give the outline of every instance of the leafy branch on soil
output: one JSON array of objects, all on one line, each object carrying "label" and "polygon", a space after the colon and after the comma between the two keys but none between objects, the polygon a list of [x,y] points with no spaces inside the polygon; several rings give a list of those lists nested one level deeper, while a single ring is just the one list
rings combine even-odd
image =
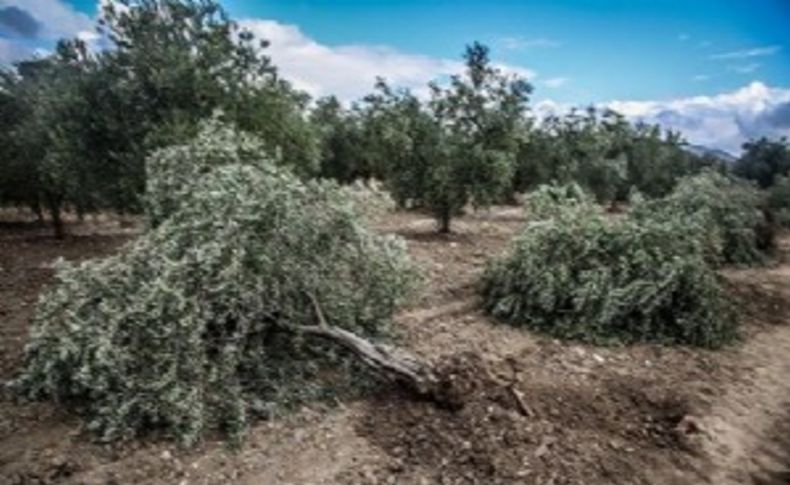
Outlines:
[{"label": "leafy branch on soil", "polygon": [[694,226],[695,235],[703,245],[705,256],[709,263],[715,266],[726,264],[742,266],[755,266],[765,262],[767,252],[773,249],[775,227],[770,219],[765,194],[761,193],[749,182],[709,170],[697,176],[682,178],[673,191],[663,198],[651,199],[635,198],[632,214],[637,221],[647,223],[651,221],[670,223],[674,221],[689,222]]},{"label": "leafy branch on soil", "polygon": [[681,184],[679,191],[663,199],[644,203],[638,202],[633,214],[610,217],[577,187],[543,187],[527,198],[529,222],[508,255],[491,263],[484,274],[481,289],[485,307],[491,314],[513,325],[524,326],[562,337],[603,343],[645,341],[718,347],[736,336],[736,321],[715,266],[717,260],[755,262],[763,256],[754,217],[759,213],[755,197],[744,187],[730,183],[718,174],[705,174]]},{"label": "leafy branch on soil", "polygon": [[356,202],[361,196],[326,181],[303,181],[270,161],[261,143],[213,120],[191,142],[157,151],[148,161],[150,179],[147,196],[150,229],[113,257],[75,265],[60,263],[53,286],[40,299],[27,350],[25,368],[11,386],[29,398],[49,398],[81,411],[102,440],[120,439],[156,428],[191,445],[212,429],[224,430],[233,440],[241,438],[250,420],[360,382],[358,360],[339,350],[337,343],[376,369],[413,383],[416,389],[431,392],[430,373],[414,359],[401,357],[384,345],[370,343],[384,339],[391,333],[389,320],[396,307],[413,291],[417,275],[401,238],[370,232]]}]

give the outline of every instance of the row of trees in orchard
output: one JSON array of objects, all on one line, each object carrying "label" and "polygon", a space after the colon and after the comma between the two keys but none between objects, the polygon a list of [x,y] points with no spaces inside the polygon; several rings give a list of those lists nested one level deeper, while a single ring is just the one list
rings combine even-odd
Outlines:
[{"label": "row of trees in orchard", "polygon": [[261,43],[250,34],[239,29],[213,0],[126,0],[107,3],[97,27],[108,48],[92,51],[80,40],[62,40],[52,55],[24,61],[2,73],[0,88],[0,204],[27,205],[41,215],[43,210],[49,213],[58,235],[62,235],[61,214],[67,208],[81,214],[101,208],[124,212],[140,212],[145,180],[144,156],[153,150],[194,135],[199,122],[218,110],[242,129],[258,134],[277,150],[278,157],[305,173],[315,169],[319,144],[304,116],[308,98],[280,78],[268,58],[261,54]]},{"label": "row of trees in orchard", "polygon": [[487,47],[476,43],[468,47],[464,55],[466,69],[463,74],[452,77],[448,87],[429,84],[430,98],[424,101],[407,90],[396,90],[380,79],[374,93],[346,109],[335,97],[319,99],[310,117],[320,132],[322,150],[321,175],[348,182],[358,178],[376,178],[384,180],[401,206],[427,209],[436,216],[441,231],[449,231],[451,218],[469,204],[483,206],[496,202],[513,200],[515,194],[525,192],[544,184],[576,182],[595,195],[599,202],[614,202],[626,199],[634,189],[653,197],[669,193],[679,178],[721,163],[717,159],[699,157],[684,149],[684,142],[678,133],[662,131],[658,126],[630,123],[614,111],[575,110],[564,116],[552,116],[539,121],[529,115],[528,102],[532,87],[526,80],[506,74],[492,65]]},{"label": "row of trees in orchard", "polygon": [[665,195],[674,187],[678,179],[719,163],[716,159],[696,157],[683,148],[684,142],[679,133],[662,131],[658,126],[641,123],[631,124],[615,111],[607,110],[600,112],[591,108],[581,111],[573,111],[565,117],[552,116],[542,123],[542,127],[531,132],[529,141],[521,147],[515,190],[526,191],[547,183],[578,183],[593,194],[600,203],[625,200],[633,189],[653,197]]},{"label": "row of trees in orchard", "polygon": [[[548,183],[576,182],[603,204],[625,200],[634,189],[653,198],[668,194],[679,178],[720,162],[688,153],[679,134],[644,124],[631,124],[616,112],[587,109],[537,120],[527,106],[533,88],[525,79],[503,72],[492,63],[487,47],[474,42],[464,52],[465,70],[446,82],[430,84],[425,98],[378,80],[371,94],[349,106],[332,97],[313,100],[281,78],[265,52],[266,42],[239,28],[214,0],[120,0],[106,3],[98,27],[105,48],[91,49],[79,40],[63,40],[52,55],[20,62],[0,75],[0,205],[28,206],[42,218],[48,212],[58,235],[62,236],[61,214],[65,209],[81,214],[97,210],[139,213],[146,180],[145,157],[155,149],[188,139],[195,135],[199,122],[218,112],[224,120],[264,141],[272,158],[292,167],[302,177],[334,178],[342,183],[371,178],[382,180],[400,206],[424,210],[434,215],[441,231],[449,231],[451,219],[469,205],[477,207],[515,199],[515,195]],[[737,172],[767,187],[774,173],[786,173],[787,144],[764,141],[751,143]]]},{"label": "row of trees in orchard", "polygon": [[394,90],[382,79],[377,83],[375,92],[349,109],[344,109],[335,97],[319,100],[311,118],[321,130],[323,152],[321,174],[346,182],[363,176],[383,179],[399,205],[426,209],[435,216],[442,231],[449,231],[451,218],[469,204],[486,205],[500,198],[511,185],[519,137],[525,132],[527,101],[532,88],[525,80],[504,74],[491,65],[487,47],[475,42],[465,52],[466,71],[452,77],[447,87],[431,83],[429,100],[423,101],[407,90]]},{"label": "row of trees in orchard", "polygon": [[[465,70],[445,83],[430,85],[427,99],[378,81],[373,93],[348,108],[332,97],[312,102],[281,78],[252,35],[237,28],[212,0],[124,0],[108,4],[100,26],[110,47],[93,53],[80,41],[63,41],[51,57],[24,62],[4,74],[0,91],[0,201],[50,213],[60,235],[63,208],[80,213],[104,209],[142,213],[146,230],[111,257],[75,264],[59,262],[54,281],[38,303],[23,367],[7,389],[24,398],[51,400],[79,411],[102,440],[125,439],[156,429],[190,446],[218,429],[240,440],[250,422],[348,386],[360,388],[370,374],[391,379],[449,410],[459,409],[470,384],[463,373],[448,372],[385,342],[393,335],[392,314],[419,288],[419,273],[401,237],[370,230],[368,216],[387,203],[379,192],[343,183],[380,178],[398,204],[431,212],[444,232],[464,208],[511,200],[524,191],[526,225],[506,255],[491,261],[479,284],[483,308],[499,320],[558,336],[594,342],[661,342],[716,347],[732,340],[738,331],[718,269],[724,264],[757,265],[766,260],[773,236],[763,196],[751,183],[711,170],[687,178],[713,162],[687,153],[679,136],[645,125],[631,125],[615,113],[586,110],[537,122],[528,114],[530,84],[495,67],[485,47],[475,42],[464,53]],[[786,142],[755,142],[734,171],[772,190],[772,205],[788,201]],[[603,205],[627,199],[632,209],[621,217],[606,217]]]}]

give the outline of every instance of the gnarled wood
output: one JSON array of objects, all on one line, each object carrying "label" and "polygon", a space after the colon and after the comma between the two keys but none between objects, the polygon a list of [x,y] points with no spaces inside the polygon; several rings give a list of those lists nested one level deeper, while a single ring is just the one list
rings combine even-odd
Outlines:
[{"label": "gnarled wood", "polygon": [[428,364],[400,349],[383,344],[373,343],[360,337],[353,333],[338,327],[327,325],[324,321],[319,325],[288,327],[303,334],[325,339],[341,346],[352,352],[374,371],[407,386],[422,396],[435,397],[439,383],[431,368]]},{"label": "gnarled wood", "polygon": [[367,366],[380,375],[404,385],[420,396],[440,401],[440,384],[430,365],[405,351],[385,344],[371,342],[347,330],[329,324],[326,319],[320,303],[313,293],[307,294],[312,304],[319,325],[309,325],[285,326],[288,330],[330,341],[348,350],[354,354]]}]

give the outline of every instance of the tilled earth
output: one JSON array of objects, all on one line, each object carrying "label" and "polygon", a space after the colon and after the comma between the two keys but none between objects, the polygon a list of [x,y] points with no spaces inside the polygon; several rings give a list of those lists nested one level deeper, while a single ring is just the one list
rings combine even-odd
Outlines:
[{"label": "tilled earth", "polygon": [[[519,207],[501,207],[459,219],[451,236],[437,236],[431,219],[412,213],[393,213],[380,223],[381,230],[405,236],[414,257],[425,270],[426,283],[420,298],[396,316],[402,346],[436,363],[444,376],[456,383],[460,407],[445,409],[387,388],[364,400],[315,405],[256,425],[240,450],[230,451],[220,440],[210,440],[189,451],[155,439],[111,445],[95,444],[78,419],[48,403],[17,403],[9,395],[0,395],[0,483],[101,483],[200,484],[467,483],[582,484],[637,483],[790,484],[790,265],[783,258],[790,253],[790,237],[782,237],[779,261],[765,268],[726,271],[746,319],[743,341],[718,352],[644,345],[621,348],[605,348],[561,342],[497,324],[479,311],[474,284],[487,259],[501,253],[522,224]],[[109,254],[134,235],[134,228],[121,227],[112,219],[100,218],[70,227],[73,235],[60,243],[51,239],[47,230],[28,223],[3,223],[0,216],[0,378],[8,379],[19,365],[35,300],[50,278],[55,258],[81,259]]]},{"label": "tilled earth", "polygon": [[503,375],[497,375],[497,369],[473,356],[460,355],[451,359],[450,367],[445,369],[466,386],[463,407],[459,410],[444,410],[431,403],[419,403],[394,395],[384,395],[357,426],[358,432],[393,457],[393,465],[376,475],[377,481],[384,481],[387,475],[397,474],[399,483],[435,482],[440,483],[592,483],[615,482],[641,476],[643,467],[656,465],[656,457],[682,460],[690,448],[689,434],[698,432],[686,426],[687,401],[670,390],[650,387],[639,387],[615,378],[594,379],[583,387],[554,381],[537,382],[530,376],[527,382],[515,367]]}]

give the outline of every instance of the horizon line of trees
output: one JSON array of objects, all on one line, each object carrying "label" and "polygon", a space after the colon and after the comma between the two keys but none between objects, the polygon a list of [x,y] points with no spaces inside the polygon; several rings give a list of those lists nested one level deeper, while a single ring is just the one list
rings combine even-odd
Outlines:
[{"label": "horizon line of trees", "polygon": [[62,211],[69,209],[80,215],[101,209],[138,214],[146,182],[145,157],[154,150],[194,136],[200,121],[220,112],[223,120],[262,139],[270,156],[302,177],[327,177],[346,183],[361,179],[380,178],[400,206],[424,210],[436,217],[440,231],[451,231],[451,220],[469,205],[477,207],[514,200],[517,194],[547,183],[578,183],[606,205],[626,200],[634,190],[654,198],[666,195],[681,177],[712,167],[755,181],[763,189],[771,188],[790,173],[790,149],[785,139],[747,142],[744,154],[733,167],[725,167],[718,159],[690,154],[680,134],[647,124],[632,124],[614,111],[580,110],[538,121],[529,114],[529,98],[534,89],[525,79],[504,73],[491,63],[488,47],[474,41],[464,52],[465,70],[444,84],[431,83],[427,100],[378,80],[371,94],[346,107],[333,95],[313,101],[281,77],[265,52],[267,42],[238,27],[215,0],[124,0],[106,3],[97,28],[111,47],[94,53],[80,40],[61,40],[52,56],[18,62],[13,69],[0,70],[0,205],[27,206],[42,218],[48,213],[58,237],[63,237]]}]

